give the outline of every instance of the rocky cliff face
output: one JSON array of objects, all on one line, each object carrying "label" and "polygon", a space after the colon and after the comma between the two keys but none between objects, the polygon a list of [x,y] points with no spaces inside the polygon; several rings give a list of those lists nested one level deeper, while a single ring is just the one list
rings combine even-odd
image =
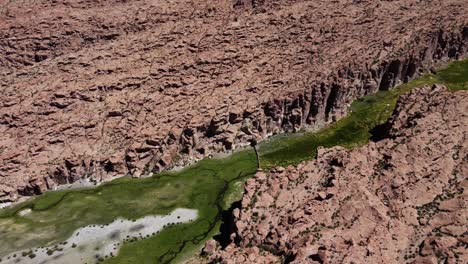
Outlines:
[{"label": "rocky cliff face", "polygon": [[286,1],[172,1],[165,3],[141,0],[137,1],[77,1],[4,3],[0,16],[0,52],[5,55],[0,58],[0,82],[2,101],[0,105],[0,201],[15,200],[18,196],[39,193],[60,183],[72,182],[85,177],[92,177],[98,181],[117,175],[131,174],[135,176],[163,170],[178,156],[180,162],[202,157],[214,152],[232,149],[252,138],[260,139],[282,131],[293,131],[305,126],[321,126],[346,114],[348,104],[357,97],[391,87],[414,77],[437,62],[461,58],[466,55],[468,38],[467,6],[464,0],[436,1]]},{"label": "rocky cliff face", "polygon": [[446,91],[444,87],[436,86],[416,89],[400,99],[389,125],[386,138],[351,151],[338,147],[320,150],[317,160],[305,162],[296,167],[278,168],[268,172],[260,172],[247,182],[241,209],[234,209],[236,231],[230,236],[236,243],[229,244],[224,250],[216,249],[215,241],[210,241],[205,249],[216,263],[274,263],[282,259],[288,263],[466,263],[468,259],[466,245],[468,241],[467,227],[468,163],[468,94],[465,90],[454,93]]}]

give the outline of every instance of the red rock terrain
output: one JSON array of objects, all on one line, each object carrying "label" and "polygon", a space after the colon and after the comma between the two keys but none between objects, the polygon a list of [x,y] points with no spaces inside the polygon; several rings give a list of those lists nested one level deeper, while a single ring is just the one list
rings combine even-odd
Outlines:
[{"label": "red rock terrain", "polygon": [[274,133],[332,122],[346,113],[348,104],[357,97],[390,87],[413,78],[436,62],[465,57],[468,39],[468,6],[465,0],[427,1],[414,0],[386,1],[344,0],[334,1],[276,0],[198,1],[180,0],[160,1],[146,0],[124,1],[118,0],[12,1],[0,0],[0,188],[0,201],[16,200],[18,196],[39,193],[60,183],[72,182],[85,177],[92,177],[99,181],[117,175],[131,174],[135,176],[162,170],[171,164],[177,155],[181,163],[217,151],[229,150],[253,137],[260,139]]},{"label": "red rock terrain", "polygon": [[468,263],[468,217],[468,140],[468,94],[465,90],[453,93],[440,86],[418,88],[400,99],[391,119],[386,138],[353,150],[347,150],[340,147],[319,150],[318,158],[301,164],[296,167],[278,168],[266,173],[258,172],[255,177],[247,182],[241,208],[233,210],[236,230],[231,236],[236,242],[229,245],[223,250],[217,249],[214,241],[208,242],[204,250],[212,253],[211,258],[216,263],[276,263],[281,259],[288,263]]}]

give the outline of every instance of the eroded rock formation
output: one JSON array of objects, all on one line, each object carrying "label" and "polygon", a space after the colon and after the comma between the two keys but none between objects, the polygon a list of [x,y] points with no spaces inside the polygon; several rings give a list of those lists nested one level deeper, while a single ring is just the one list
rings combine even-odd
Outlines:
[{"label": "eroded rock formation", "polygon": [[219,249],[214,241],[210,241],[204,249],[216,263],[275,263],[282,259],[289,263],[468,263],[467,206],[468,184],[468,94],[465,90],[453,93],[440,86],[418,88],[401,98],[390,122],[387,138],[350,151],[339,147],[319,150],[318,158],[301,164],[296,167],[277,168],[269,172],[258,172],[256,177],[247,181],[241,209],[233,212],[237,231],[230,236],[238,243],[232,243],[223,250]]},{"label": "eroded rock formation", "polygon": [[466,55],[468,33],[466,0],[434,1],[404,0],[396,1],[311,1],[299,0],[227,1],[156,1],[149,0],[127,1],[4,1],[0,4],[0,96],[0,201],[15,200],[18,196],[39,193],[60,183],[72,182],[85,177],[92,177],[99,181],[118,175],[131,174],[135,176],[159,171],[170,165],[177,155],[181,163],[218,151],[229,150],[254,138],[258,140],[285,130],[296,130],[305,126],[320,126],[344,115],[350,102],[356,98],[413,78],[436,62],[461,58]]}]

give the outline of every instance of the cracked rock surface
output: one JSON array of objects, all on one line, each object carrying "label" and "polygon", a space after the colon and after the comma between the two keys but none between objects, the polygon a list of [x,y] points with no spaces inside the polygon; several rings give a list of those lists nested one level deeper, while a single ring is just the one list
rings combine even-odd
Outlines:
[{"label": "cracked rock surface", "polygon": [[468,95],[467,91],[449,92],[444,87],[436,86],[418,88],[400,98],[389,124],[387,138],[353,150],[347,150],[340,147],[319,150],[318,159],[302,163],[296,167],[277,168],[267,172],[258,172],[255,177],[247,182],[241,209],[234,209],[236,232],[231,236],[235,241],[222,250],[211,244],[211,257],[217,263],[274,263],[282,258],[289,263],[468,263],[467,207],[468,189]]},{"label": "cracked rock surface", "polygon": [[260,140],[274,133],[324,125],[346,114],[348,104],[357,97],[392,87],[417,76],[422,69],[430,67],[436,62],[466,57],[468,35],[467,18],[468,8],[465,0],[429,1],[412,0],[380,1],[231,0],[207,1],[172,0],[46,1],[0,1],[0,201],[15,201],[19,196],[37,194],[57,185],[91,177],[98,181],[125,174],[137,176],[160,171],[174,163],[175,157],[181,163],[213,153],[232,149],[254,138]]}]

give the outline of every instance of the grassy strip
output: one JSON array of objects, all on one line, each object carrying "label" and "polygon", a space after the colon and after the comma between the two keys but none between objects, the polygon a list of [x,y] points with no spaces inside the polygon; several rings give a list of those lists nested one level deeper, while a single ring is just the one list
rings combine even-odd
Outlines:
[{"label": "grassy strip", "polygon": [[212,196],[207,199],[202,198],[198,207],[200,217],[194,223],[173,226],[162,231],[159,235],[131,243],[125,244],[117,257],[108,260],[104,263],[173,263],[180,260],[189,253],[198,251],[205,241],[218,233],[221,222],[221,212],[229,207],[232,202],[233,195],[236,191],[242,193],[238,186],[247,178],[252,176],[256,170],[256,159],[253,151],[250,150],[235,154],[222,162],[218,160],[204,160],[200,162],[203,166],[207,166],[212,169],[214,173],[219,173],[219,176],[222,181],[222,186],[204,186],[211,190],[207,191]]},{"label": "grassy strip", "polygon": [[468,59],[465,60],[454,62],[448,65],[448,67],[439,71],[437,74],[443,84],[447,85],[448,88],[453,91],[464,90],[468,90]]},{"label": "grassy strip", "polygon": [[428,74],[388,91],[380,91],[375,94],[366,96],[353,102],[351,106],[351,113],[337,122],[316,132],[297,134],[278,135],[260,145],[259,151],[261,167],[264,168],[279,166],[295,165],[303,161],[315,158],[317,154],[317,148],[320,146],[328,147],[339,146],[350,148],[363,145],[367,143],[371,136],[371,130],[377,126],[386,122],[391,115],[395,106],[399,96],[418,86],[429,85],[436,83],[444,84],[452,91],[468,89],[468,60],[451,63],[447,68],[440,71],[436,74]]},{"label": "grassy strip", "polygon": [[[92,189],[49,192],[35,199],[4,210],[0,210],[0,233],[2,240],[0,247],[0,256],[10,252],[34,247],[51,245],[65,240],[79,227],[94,224],[108,224],[118,217],[133,219],[141,218],[146,215],[161,214],[166,214],[179,207],[199,209],[199,218],[192,223],[173,226],[164,230],[158,235],[152,238],[126,244],[119,255],[112,263],[131,263],[132,259],[154,263],[155,259],[161,258],[160,263],[166,263],[165,259],[172,259],[180,251],[168,252],[175,249],[185,250],[190,247],[190,243],[197,244],[220,223],[218,217],[225,205],[224,193],[230,192],[235,182],[255,173],[257,166],[253,149],[237,153],[226,159],[218,160],[204,160],[193,166],[176,173],[162,173],[150,178],[142,179],[121,178]],[[19,212],[29,207],[33,211],[25,216],[20,216]],[[144,250],[149,248],[153,250]]]}]

